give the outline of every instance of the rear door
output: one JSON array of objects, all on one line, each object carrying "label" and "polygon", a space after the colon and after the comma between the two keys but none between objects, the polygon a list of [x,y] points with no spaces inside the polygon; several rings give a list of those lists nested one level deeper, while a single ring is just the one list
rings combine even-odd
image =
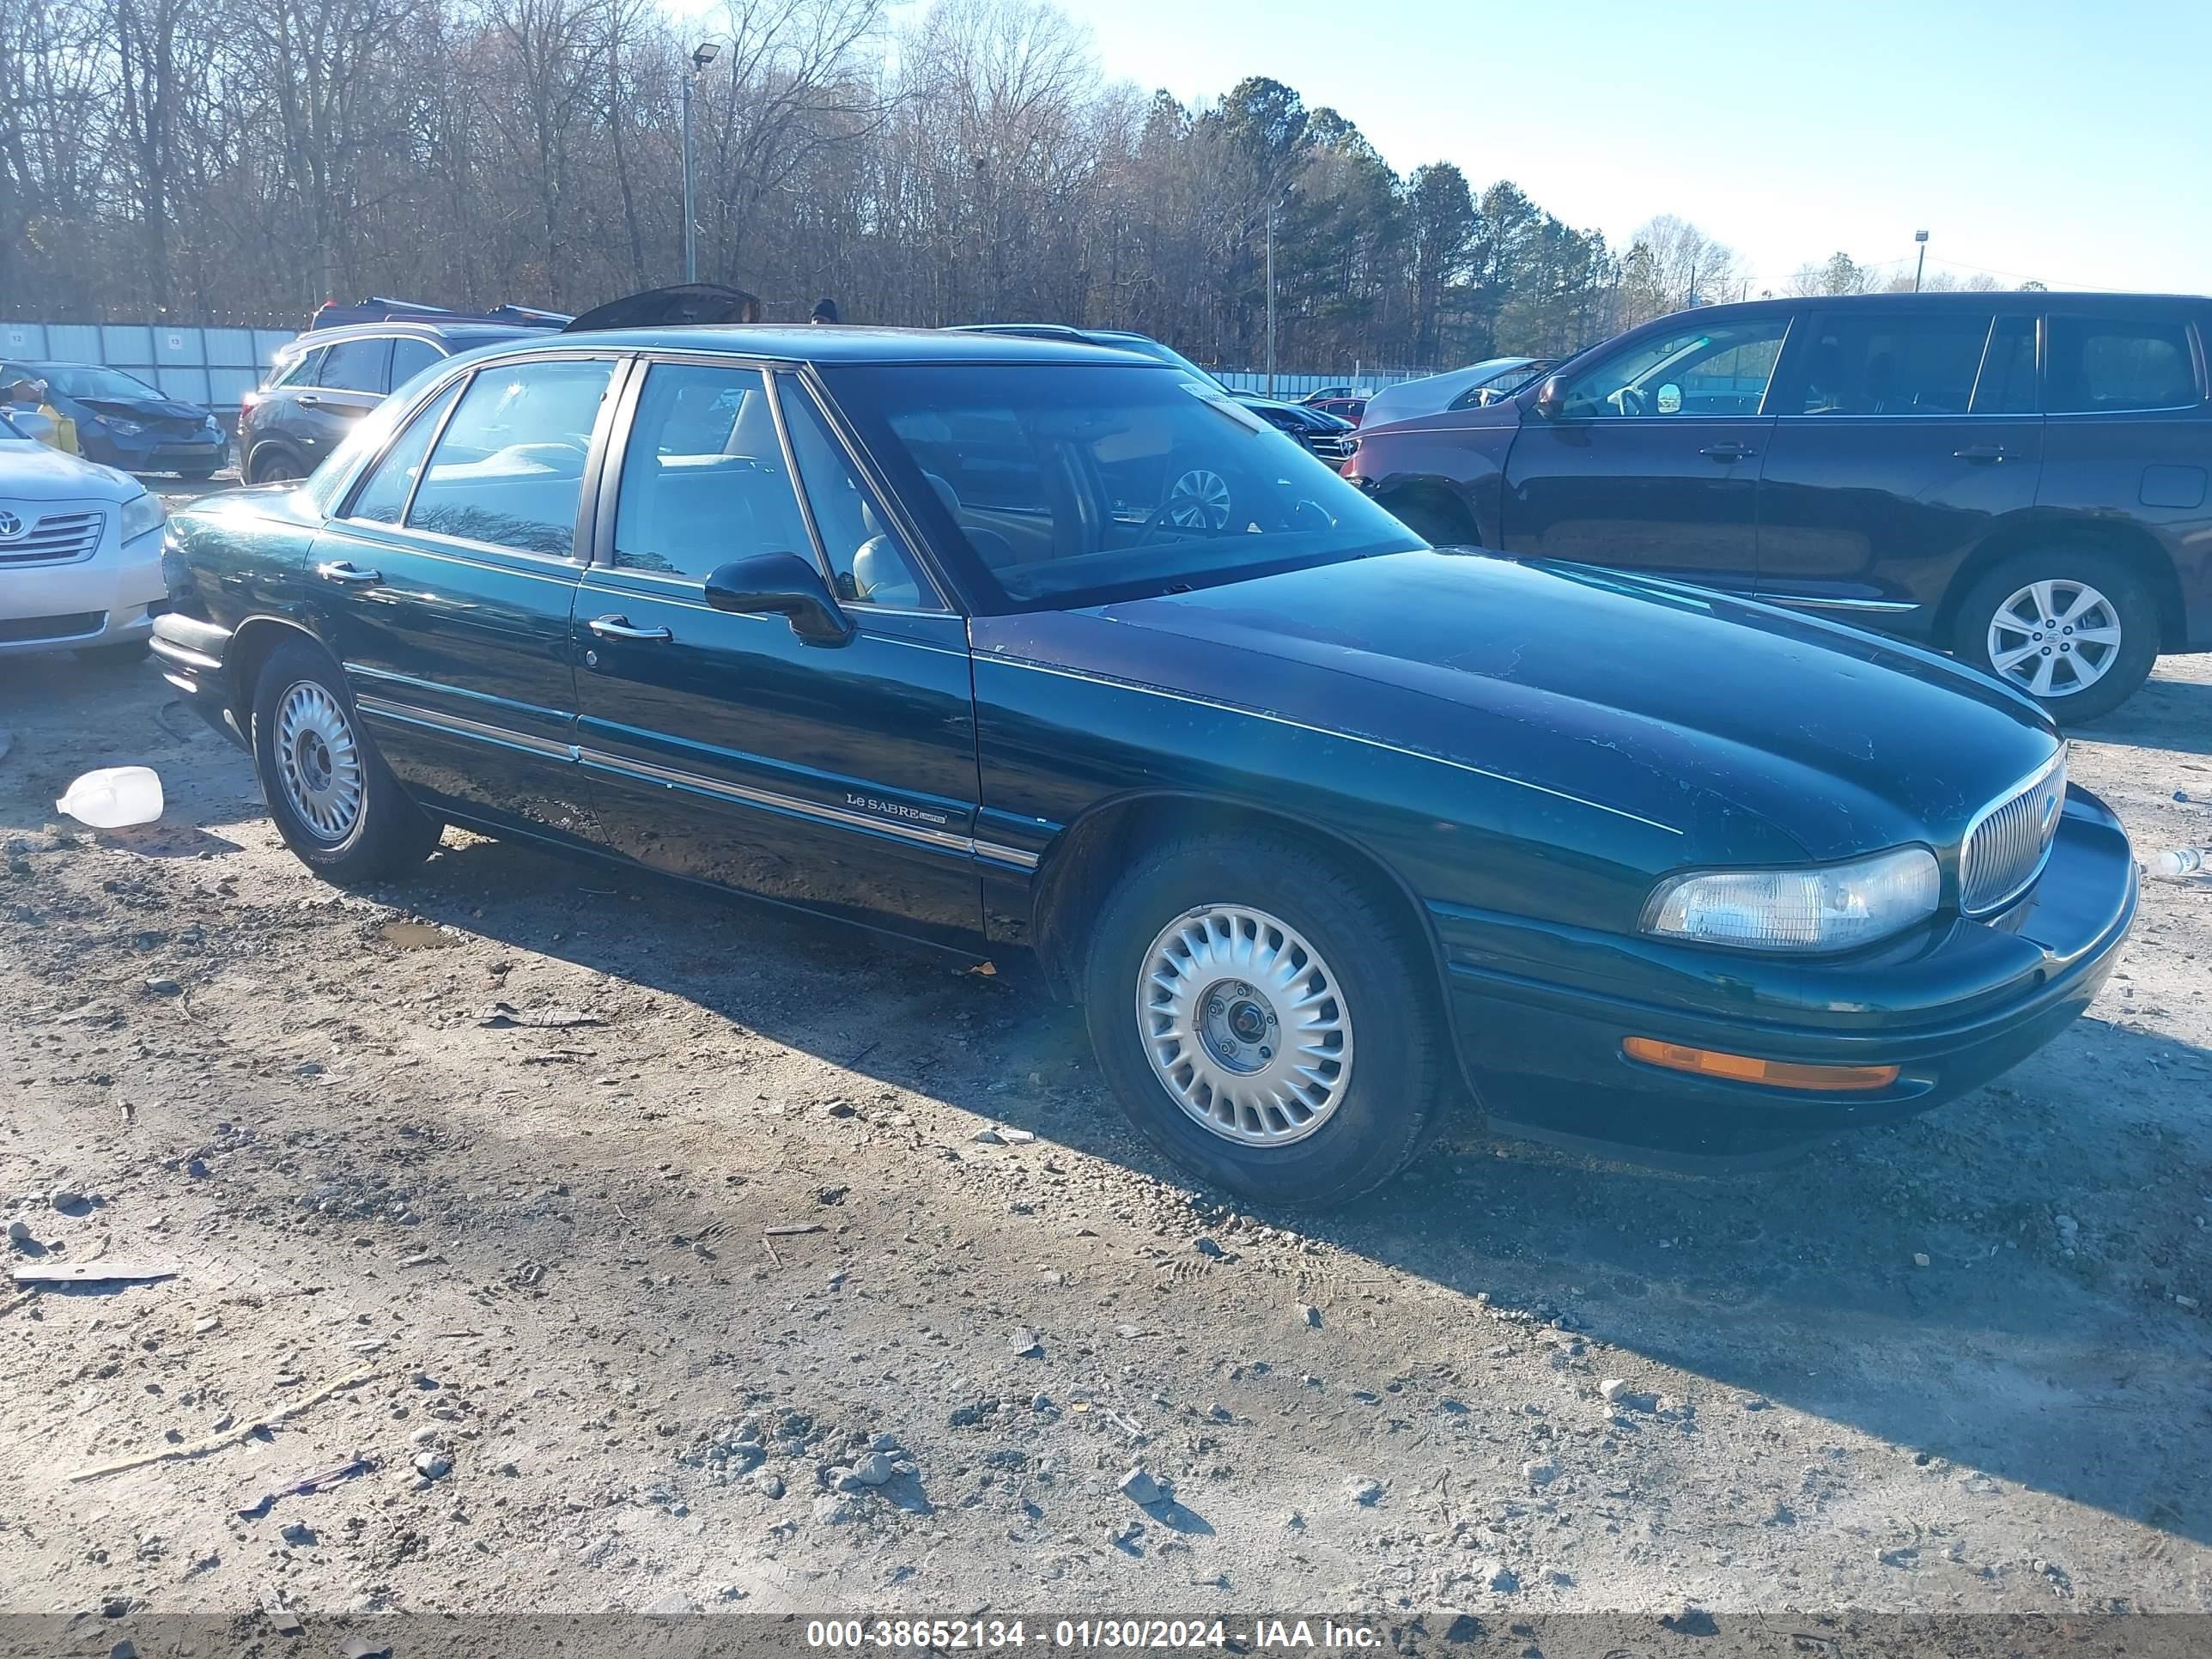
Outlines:
[{"label": "rear door", "polygon": [[1502,522],[1505,550],[1622,568],[1742,591],[1757,585],[1758,480],[1774,420],[1764,404],[1792,315],[1785,310],[1730,322],[1686,322],[1638,337],[1572,377],[1558,418],[1527,413],[1508,457]]},{"label": "rear door", "polygon": [[295,411],[291,428],[310,471],[340,444],[361,416],[380,403],[389,389],[390,337],[373,336],[339,340],[325,350],[314,385],[301,386],[291,401]]},{"label": "rear door", "polygon": [[2037,408],[2037,319],[2030,313],[1945,304],[1899,304],[1832,307],[1810,318],[1803,351],[1793,352],[1766,459],[1759,509],[1759,557],[1761,592],[1869,625],[1926,638],[1952,576],[1996,521],[2033,505],[2044,456],[2044,421]]},{"label": "rear door", "polygon": [[[980,932],[980,883],[971,841],[979,786],[966,628],[908,551],[911,543],[809,390],[793,377],[725,361],[651,362],[632,391],[634,408],[601,486],[596,556],[577,597],[578,743],[609,844],[655,868],[946,945],[971,945]],[[720,612],[705,603],[704,580],[719,565],[744,556],[779,550],[820,562],[858,631],[842,646],[808,643],[781,617]]]},{"label": "rear door", "polygon": [[584,564],[577,550],[579,509],[611,410],[617,363],[610,355],[573,354],[489,364],[453,383],[419,410],[342,504],[312,550],[309,568],[321,635],[340,657],[360,712],[396,773],[420,796],[454,817],[580,842],[597,838],[572,740],[575,707],[569,618]]}]

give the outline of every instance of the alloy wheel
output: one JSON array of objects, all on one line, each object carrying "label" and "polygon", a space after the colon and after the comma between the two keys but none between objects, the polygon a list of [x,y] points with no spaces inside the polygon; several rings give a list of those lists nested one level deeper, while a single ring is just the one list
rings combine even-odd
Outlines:
[{"label": "alloy wheel", "polygon": [[1351,1018],[1334,973],[1309,941],[1268,912],[1220,902],[1189,910],[1162,928],[1142,957],[1134,1002],[1140,1037],[1153,1073],[1188,1116],[1215,1135],[1244,1146],[1270,1147],[1296,1143],[1320,1129],[1341,1103],[1351,1079],[1354,1045]]},{"label": "alloy wheel", "polygon": [[345,841],[359,821],[365,793],[362,751],[345,710],[326,688],[313,680],[301,680],[288,687],[276,704],[273,746],[279,782],[289,806],[303,826],[319,841],[333,844]]},{"label": "alloy wheel", "polygon": [[2063,578],[2036,580],[2018,589],[1997,608],[1988,626],[1986,643],[1990,665],[2002,677],[2039,698],[2055,699],[2078,693],[2101,680],[2119,659],[2124,635],[2118,611],[2106,595],[2087,583]]}]

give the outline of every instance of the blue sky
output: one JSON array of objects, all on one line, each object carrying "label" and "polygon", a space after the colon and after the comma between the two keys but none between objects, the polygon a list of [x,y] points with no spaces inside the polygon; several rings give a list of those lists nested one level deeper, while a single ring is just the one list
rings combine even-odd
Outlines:
[{"label": "blue sky", "polygon": [[1739,251],[1759,287],[1842,248],[1865,263],[1911,259],[1914,229],[1930,230],[1929,258],[2065,286],[2212,291],[2212,217],[2204,211],[2212,137],[2203,113],[2212,56],[2212,4],[2087,3],[1780,0],[1778,3],[1633,4],[1602,0],[1059,0],[1091,30],[1107,73],[1190,98],[1214,96],[1246,74],[1268,74],[1353,119],[1397,170],[1449,159],[1480,186],[1508,177],[1559,217],[1620,240],[1655,212],[1675,211]]}]

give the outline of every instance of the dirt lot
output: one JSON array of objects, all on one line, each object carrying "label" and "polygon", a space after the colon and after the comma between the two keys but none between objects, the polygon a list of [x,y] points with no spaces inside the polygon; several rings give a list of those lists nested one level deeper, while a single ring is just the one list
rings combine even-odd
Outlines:
[{"label": "dirt lot", "polygon": [[[25,1227],[16,1266],[114,1258],[179,1269],[165,1281],[0,1298],[0,1608],[79,1613],[118,1596],[154,1609],[1423,1609],[1519,1617],[1580,1609],[2212,1609],[2209,1231],[2212,1226],[2212,883],[2151,883],[2124,965],[2090,1016],[2020,1072],[1923,1121],[1830,1146],[1781,1170],[1716,1180],[1662,1176],[1453,1133],[1398,1186],[1325,1220],[1243,1212],[1184,1184],[1121,1127],[1071,1012],[1045,1006],[1016,972],[987,978],[856,935],[462,835],[404,887],[353,896],[316,884],[279,846],[244,757],[171,706],[151,670],[0,662],[0,1204]],[[2130,709],[2077,744],[2075,775],[2112,801],[2145,850],[2211,839],[2212,663],[2172,662]],[[107,836],[56,823],[52,802],[77,771],[126,761],[158,767],[170,804],[159,826]],[[567,1029],[483,1023],[492,1004],[587,1015]],[[365,1471],[240,1515],[291,1480],[359,1458]],[[1116,1489],[1139,1461],[1176,1499],[1147,1511]]]}]

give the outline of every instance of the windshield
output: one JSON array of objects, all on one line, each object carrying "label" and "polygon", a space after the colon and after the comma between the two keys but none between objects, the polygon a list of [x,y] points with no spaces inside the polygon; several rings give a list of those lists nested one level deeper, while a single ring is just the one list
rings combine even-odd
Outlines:
[{"label": "windshield", "polygon": [[94,365],[56,364],[39,367],[34,373],[55,392],[74,399],[136,400],[161,398],[162,394],[151,386],[122,371]]},{"label": "windshield", "polygon": [[848,367],[823,371],[830,390],[887,470],[976,610],[987,612],[1080,606],[1420,546],[1413,535],[1301,447],[1211,383],[1164,368],[1043,365]]}]

